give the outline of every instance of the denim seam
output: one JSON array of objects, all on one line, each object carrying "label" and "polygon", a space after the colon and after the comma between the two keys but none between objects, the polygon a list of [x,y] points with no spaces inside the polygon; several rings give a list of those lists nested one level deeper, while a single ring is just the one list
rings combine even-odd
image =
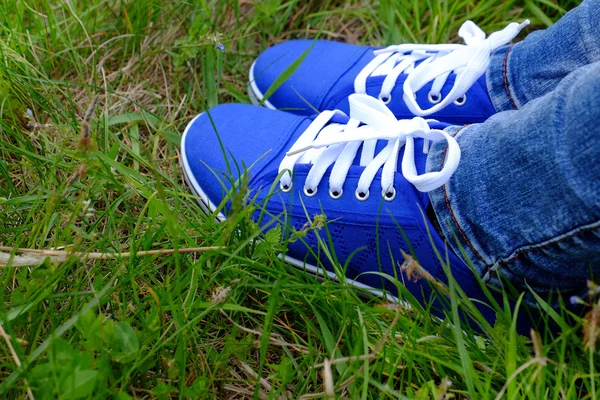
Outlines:
[{"label": "denim seam", "polygon": [[[452,208],[450,204],[449,198],[447,192],[447,188],[448,184],[442,185],[442,189],[446,206],[450,214],[451,218],[459,233],[467,245],[472,251],[475,255],[480,260],[485,264],[487,264],[483,258],[471,243],[462,229],[459,224],[455,216]],[[442,169],[445,163],[448,147],[447,145],[444,149],[442,161]],[[468,125],[465,125],[454,133],[452,136],[455,137]]]},{"label": "denim seam", "polygon": [[510,102],[513,108],[513,109],[517,110],[517,107],[511,94],[511,92],[509,86],[507,69],[508,57],[512,49],[512,46],[507,49],[507,50],[504,57],[503,68],[504,88]]},{"label": "denim seam", "polygon": [[520,255],[534,251],[536,251],[561,242],[572,238],[592,230],[600,228],[600,220],[580,226],[572,230],[540,243],[532,245],[523,246],[514,250],[508,257],[498,261],[491,266],[487,267],[484,274],[483,281],[489,280],[492,272],[497,272],[502,267],[516,260]]}]

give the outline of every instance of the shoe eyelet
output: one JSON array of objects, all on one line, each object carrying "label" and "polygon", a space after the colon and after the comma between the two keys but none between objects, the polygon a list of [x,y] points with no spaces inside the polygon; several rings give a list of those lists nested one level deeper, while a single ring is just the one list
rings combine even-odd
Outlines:
[{"label": "shoe eyelet", "polygon": [[284,185],[281,181],[279,185],[280,186],[280,190],[285,193],[286,193],[290,192],[292,188],[292,184],[291,183],[288,185]]},{"label": "shoe eyelet", "polygon": [[368,189],[366,192],[366,193],[361,192],[360,193],[358,189],[355,192],[355,198],[360,201],[366,201],[369,197],[370,193]]},{"label": "shoe eyelet", "polygon": [[466,103],[467,99],[467,97],[465,93],[464,95],[463,95],[455,100],[454,103],[457,106],[462,106]]},{"label": "shoe eyelet", "polygon": [[436,104],[440,102],[442,98],[441,94],[439,94],[439,93],[435,95],[431,92],[429,92],[428,95],[428,99],[431,104]]},{"label": "shoe eyelet", "polygon": [[333,192],[330,188],[329,191],[329,195],[332,199],[336,200],[342,197],[343,193],[343,190]]},{"label": "shoe eyelet", "polygon": [[308,197],[314,197],[317,193],[317,188],[313,189],[305,187],[304,188],[304,194]]},{"label": "shoe eyelet", "polygon": [[382,191],[382,196],[384,200],[389,202],[393,201],[396,197],[397,193],[395,188],[392,187],[391,190],[387,191]]},{"label": "shoe eyelet", "polygon": [[380,93],[378,97],[378,99],[384,103],[386,105],[390,103],[392,98],[391,94],[389,94],[386,96],[384,96]]}]

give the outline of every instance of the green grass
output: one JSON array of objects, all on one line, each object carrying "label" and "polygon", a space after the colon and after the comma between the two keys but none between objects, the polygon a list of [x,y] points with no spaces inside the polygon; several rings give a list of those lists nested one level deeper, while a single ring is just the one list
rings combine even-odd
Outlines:
[{"label": "green grass", "polygon": [[[402,308],[377,299],[365,300],[349,287],[316,280],[286,265],[276,257],[285,245],[278,241],[277,230],[263,236],[249,218],[251,211],[240,206],[229,222],[220,224],[204,214],[184,184],[178,164],[180,132],[194,115],[220,102],[246,102],[247,71],[255,56],[268,46],[289,38],[314,37],[373,44],[390,44],[405,41],[444,42],[455,39],[459,24],[471,18],[489,33],[516,19],[531,18],[533,30],[551,24],[578,1],[520,0],[470,2],[465,0],[299,1],[267,0],[256,2],[227,0],[175,1],[154,0],[94,1],[0,1],[0,246],[92,252],[128,253],[109,260],[88,260],[72,255],[65,260],[49,259],[34,266],[0,266],[0,324],[0,398],[24,399],[30,393],[37,399],[116,398],[362,398],[487,398],[533,399],[595,398],[599,365],[594,345],[600,312],[596,307],[588,320],[566,323],[558,313],[546,313],[562,326],[556,334],[517,336],[510,315],[501,312],[499,323],[478,335],[457,322],[459,309],[468,313],[473,308],[456,287],[450,286],[451,308],[442,322],[431,317],[426,307]],[[181,254],[166,251],[216,245],[218,250]],[[160,249],[166,254],[148,255],[139,252]],[[583,323],[592,339],[584,338]],[[224,53],[214,46],[224,44]]]}]

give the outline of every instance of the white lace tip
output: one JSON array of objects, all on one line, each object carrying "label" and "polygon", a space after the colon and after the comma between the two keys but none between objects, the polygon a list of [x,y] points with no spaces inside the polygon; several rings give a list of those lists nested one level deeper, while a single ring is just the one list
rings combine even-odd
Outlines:
[{"label": "white lace tip", "polygon": [[530,25],[530,20],[528,19],[524,20],[519,26],[519,30],[521,30],[527,26]]},{"label": "white lace tip", "polygon": [[430,141],[426,139],[424,139],[423,149],[423,153],[426,154],[428,154],[430,146]]}]

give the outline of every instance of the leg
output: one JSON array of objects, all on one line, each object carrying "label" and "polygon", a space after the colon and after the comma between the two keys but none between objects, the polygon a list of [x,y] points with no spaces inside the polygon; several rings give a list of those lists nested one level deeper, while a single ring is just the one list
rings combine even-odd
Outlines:
[{"label": "leg", "polygon": [[519,109],[528,102],[544,95],[555,89],[561,80],[571,72],[585,65],[600,61],[600,0],[585,0],[582,4],[569,12],[554,25],[547,29],[531,33],[521,42],[513,46],[506,46],[498,50],[493,56],[487,73],[488,91],[497,111]]},{"label": "leg", "polygon": [[[578,69],[564,78],[554,91],[529,103],[519,110],[501,112],[483,123],[464,127],[455,133],[462,150],[461,163],[451,180],[441,188],[429,194],[443,234],[452,248],[459,254],[461,246],[483,279],[497,286],[500,273],[525,292],[527,284],[543,294],[557,288],[564,293],[580,294],[588,278],[600,276],[600,126],[600,105],[598,101],[600,90],[600,62]],[[439,168],[444,157],[445,147],[436,143],[428,159],[428,170]]]}]

